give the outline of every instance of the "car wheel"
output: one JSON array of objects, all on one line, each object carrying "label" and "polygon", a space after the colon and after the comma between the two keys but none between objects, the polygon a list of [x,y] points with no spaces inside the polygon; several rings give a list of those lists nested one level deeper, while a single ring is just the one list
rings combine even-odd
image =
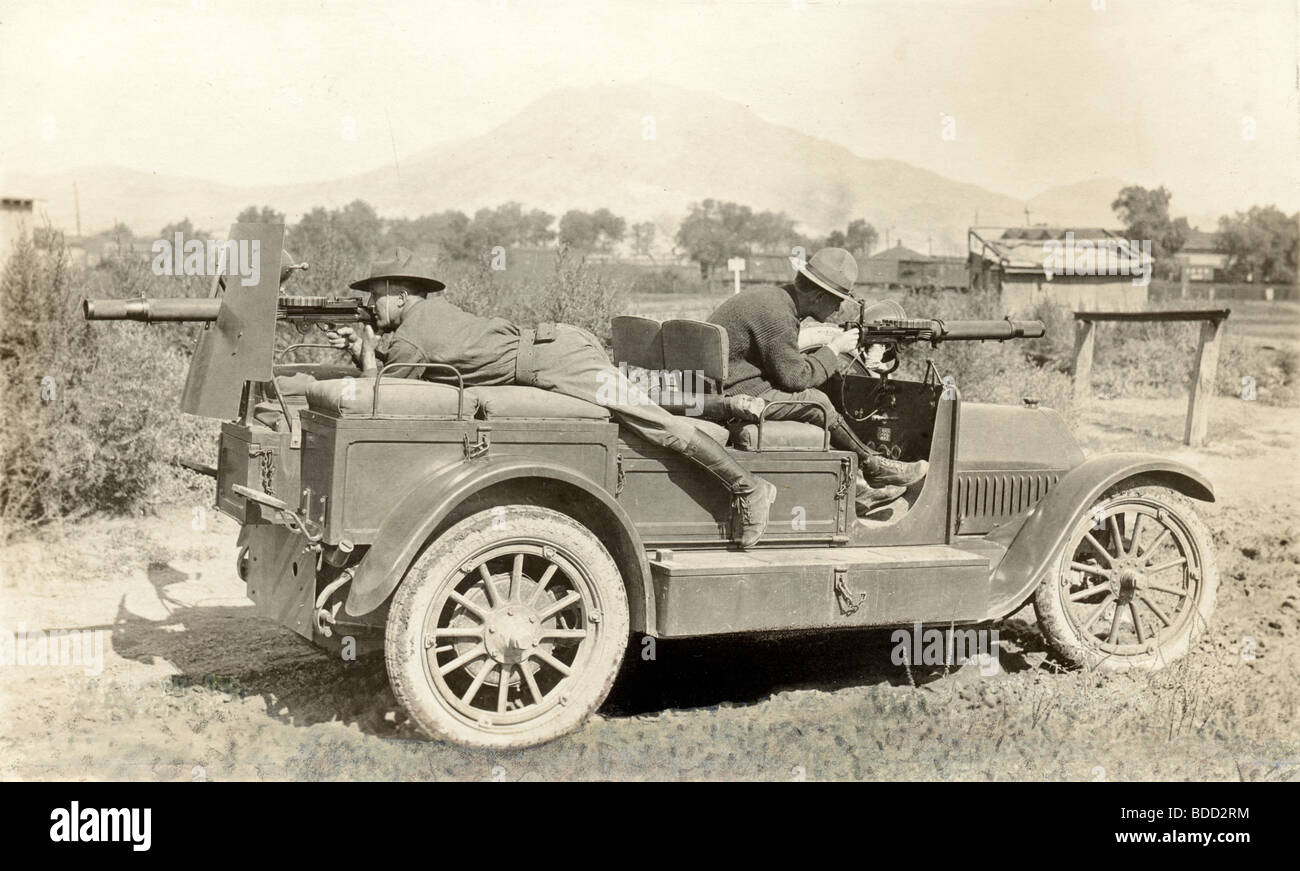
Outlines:
[{"label": "car wheel", "polygon": [[1072,528],[1059,559],[1035,592],[1034,604],[1039,625],[1053,649],[1067,662],[1075,666],[1107,670],[1158,669],[1186,654],[1192,643],[1206,627],[1215,602],[1218,578],[1211,535],[1187,499],[1168,488],[1153,486],[1119,486],[1108,491]]},{"label": "car wheel", "polygon": [[537,506],[507,505],[475,513],[446,530],[417,559],[394,595],[386,628],[386,663],[394,694],[420,728],[431,737],[473,747],[502,749],[531,746],[551,740],[578,728],[608,695],[628,643],[629,621],[626,594],[617,565],[594,533],[564,514]]}]

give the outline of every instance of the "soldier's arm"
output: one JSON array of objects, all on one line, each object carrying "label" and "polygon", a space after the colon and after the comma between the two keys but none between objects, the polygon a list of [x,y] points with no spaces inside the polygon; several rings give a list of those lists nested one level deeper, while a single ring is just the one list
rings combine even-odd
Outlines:
[{"label": "soldier's arm", "polygon": [[810,354],[801,352],[799,348],[799,329],[797,324],[772,318],[761,321],[755,327],[755,339],[761,359],[761,368],[766,378],[780,390],[794,392],[819,386],[840,369],[840,356],[827,345]]},{"label": "soldier's arm", "polygon": [[[384,365],[408,363],[414,364],[428,362],[428,358],[419,347],[402,337],[393,334],[383,348],[381,360]],[[404,367],[399,365],[385,371],[385,375],[402,378],[420,378],[427,370],[419,368]]]}]

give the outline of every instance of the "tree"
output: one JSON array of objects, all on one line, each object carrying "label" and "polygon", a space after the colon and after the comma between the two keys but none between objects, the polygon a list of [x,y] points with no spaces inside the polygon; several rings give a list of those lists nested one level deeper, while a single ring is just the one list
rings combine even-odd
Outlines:
[{"label": "tree", "polygon": [[602,208],[590,213],[579,210],[570,210],[561,218],[559,226],[559,243],[579,251],[595,251],[607,253],[626,236],[626,220],[615,215],[606,208]]},{"label": "tree", "polygon": [[729,257],[752,255],[757,251],[779,251],[789,254],[795,245],[810,247],[807,240],[794,230],[794,221],[783,213],[767,211],[756,213],[750,208],[736,203],[708,199],[690,205],[688,214],[679,227],[676,239],[677,245],[692,259],[699,263],[702,277],[708,279],[712,271],[723,266]]},{"label": "tree", "polygon": [[856,256],[868,256],[878,240],[879,236],[873,225],[862,219],[856,219],[850,223],[845,231],[832,231],[825,240],[825,245],[832,247],[840,247],[845,249]]},{"label": "tree", "polygon": [[645,256],[653,259],[653,248],[656,236],[656,227],[654,223],[648,221],[635,224],[631,227],[632,245],[632,253],[637,256]]},{"label": "tree", "polygon": [[167,225],[159,232],[159,239],[172,241],[179,232],[184,240],[196,239],[203,240],[210,238],[209,234],[194,228],[189,218],[185,217],[179,222],[174,222]]},{"label": "tree", "polygon": [[1185,218],[1170,220],[1168,208],[1173,194],[1162,186],[1151,190],[1138,186],[1129,186],[1122,189],[1112,204],[1112,208],[1123,223],[1129,239],[1140,241],[1151,240],[1154,258],[1160,271],[1168,276],[1172,271],[1171,257],[1181,249],[1191,230]]},{"label": "tree", "polygon": [[1239,212],[1220,218],[1220,248],[1228,255],[1227,274],[1236,280],[1272,282],[1292,282],[1300,272],[1300,213],[1290,217],[1273,205],[1252,207],[1246,212]]},{"label": "tree", "polygon": [[285,224],[285,214],[277,211],[268,206],[249,206],[240,212],[236,220],[239,222]]},{"label": "tree", "polygon": [[131,229],[127,225],[120,221],[116,221],[112,227],[97,234],[95,238],[118,242],[120,244],[131,243],[134,239],[134,235]]}]

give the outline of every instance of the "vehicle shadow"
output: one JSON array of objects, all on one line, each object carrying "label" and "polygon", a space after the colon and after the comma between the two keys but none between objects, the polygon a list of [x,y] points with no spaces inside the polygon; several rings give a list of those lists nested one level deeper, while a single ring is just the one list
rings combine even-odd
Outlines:
[{"label": "vehicle shadow", "polygon": [[[382,655],[370,653],[348,662],[320,650],[287,629],[254,616],[251,607],[226,601],[185,603],[169,593],[169,588],[190,578],[164,563],[149,568],[149,578],[168,613],[162,620],[142,616],[129,609],[124,596],[110,628],[114,653],[126,659],[146,663],[165,660],[180,672],[169,678],[169,691],[215,693],[238,698],[259,697],[268,717],[300,727],[338,721],[382,737],[415,737],[389,687]],[[872,685],[924,687],[939,681],[961,679],[962,671],[940,665],[898,665],[893,629],[874,629],[672,640],[633,637],[621,673],[601,712],[607,717],[630,717],[669,710],[757,704],[774,694],[798,690],[834,691]],[[1014,620],[997,625],[1002,641],[997,662],[1003,675],[1039,667],[1044,643],[1033,625]]]},{"label": "vehicle shadow", "polygon": [[[911,650],[900,651],[893,629],[857,629],[826,632],[785,633],[763,637],[735,636],[675,640],[633,638],[621,674],[601,713],[611,716],[632,716],[670,709],[756,704],[776,693],[801,690],[833,691],[875,685],[923,687],[942,680],[968,678],[975,664],[966,667],[938,664],[911,664]],[[1035,629],[1000,626],[1001,637],[1014,633],[1013,651],[1000,646],[996,664],[1003,675],[1034,668],[1043,644]]]}]

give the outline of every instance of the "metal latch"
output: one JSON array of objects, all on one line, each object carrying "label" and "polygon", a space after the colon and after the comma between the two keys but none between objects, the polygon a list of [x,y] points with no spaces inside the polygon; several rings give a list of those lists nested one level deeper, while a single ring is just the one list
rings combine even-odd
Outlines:
[{"label": "metal latch", "polygon": [[840,609],[843,615],[850,616],[857,612],[866,598],[866,592],[854,593],[847,585],[847,567],[837,566],[834,569],[834,592]]},{"label": "metal latch", "polygon": [[464,455],[466,460],[471,460],[488,455],[490,448],[490,426],[480,426],[477,430],[477,440],[474,444],[470,444],[470,438],[468,434],[463,435]]}]

